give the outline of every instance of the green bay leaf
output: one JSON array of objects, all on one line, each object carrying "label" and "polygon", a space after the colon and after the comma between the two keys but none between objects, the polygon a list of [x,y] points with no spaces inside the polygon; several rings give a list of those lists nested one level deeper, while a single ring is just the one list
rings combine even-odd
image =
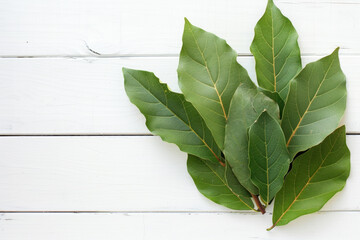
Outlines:
[{"label": "green bay leaf", "polygon": [[289,85],[290,80],[301,70],[301,64],[300,51],[297,39],[298,39],[298,35],[290,20],[284,16],[281,12],[275,5],[272,0],[269,0],[264,14],[255,26],[255,35],[252,43],[250,49],[254,56],[256,64],[256,73],[259,86],[272,92],[278,92],[283,101],[285,101],[288,93]]},{"label": "green bay leaf", "polygon": [[317,61],[309,64],[292,80],[288,97],[285,105],[281,125],[287,142],[287,146],[292,159],[298,152],[306,150],[320,143],[332,132],[336,129],[344,113],[346,105],[346,83],[345,76],[341,70],[338,55],[338,47],[332,54]]},{"label": "green bay leaf", "polygon": [[181,51],[178,69],[179,85],[187,101],[191,102],[198,111],[211,131],[218,146],[222,149],[224,144],[225,126],[228,116],[229,105],[233,95],[240,83],[252,83],[246,70],[236,61],[237,53],[222,39],[213,34],[194,26],[185,18],[185,25],[182,39],[183,43]]},{"label": "green bay leaf", "polygon": [[260,195],[267,206],[281,188],[283,184],[283,180],[288,171],[290,163],[290,157],[286,147],[285,138],[280,125],[279,122],[270,116],[267,111],[264,111],[249,129],[249,165],[252,181],[259,190]]},{"label": "green bay leaf", "polygon": [[227,163],[225,167],[224,167],[219,164],[201,159],[192,155],[188,155],[187,167],[188,171],[200,193],[201,193],[206,197],[214,202],[234,210],[254,210],[254,205],[251,199],[251,195],[237,180]]},{"label": "green bay leaf", "polygon": [[225,143],[224,153],[227,161],[228,161],[235,175],[241,184],[251,193],[257,195],[258,193],[258,188],[254,185],[250,179],[250,174],[248,156],[248,137],[247,133],[248,129],[265,109],[270,115],[276,119],[279,119],[279,109],[277,104],[272,100],[266,96],[253,84],[243,84],[239,86],[234,95],[230,106],[228,122],[226,126]]},{"label": "green bay leaf", "polygon": [[190,103],[185,100],[183,95],[170,91],[167,85],[160,82],[158,78],[153,73],[144,71],[123,68],[125,83],[125,90],[131,102],[137,106],[146,119],[146,124],[148,128],[152,133],[161,137],[164,141],[176,144],[179,148],[183,151],[214,162],[220,161],[221,157],[221,152],[214,140],[211,133],[201,117],[194,107]]},{"label": "green bay leaf", "polygon": [[265,95],[273,100],[278,104],[280,113],[280,119],[282,118],[282,114],[284,107],[285,103],[277,92],[271,92],[267,90],[260,88],[258,89]]},{"label": "green bay leaf", "polygon": [[273,225],[270,229],[278,225],[284,225],[297,218],[303,215],[312,213],[320,210],[327,201],[336,193],[342,190],[349,175],[350,171],[350,152],[346,145],[346,140],[345,127],[343,126],[336,130],[321,143],[306,152],[295,159],[291,170],[285,179],[283,187],[278,193],[275,198],[273,218]]}]

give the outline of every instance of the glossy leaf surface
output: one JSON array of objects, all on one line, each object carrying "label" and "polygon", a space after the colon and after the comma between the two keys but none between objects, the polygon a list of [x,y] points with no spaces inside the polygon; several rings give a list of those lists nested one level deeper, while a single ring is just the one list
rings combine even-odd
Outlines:
[{"label": "glossy leaf surface", "polygon": [[255,26],[255,36],[250,48],[255,58],[256,64],[256,72],[259,86],[272,92],[277,92],[285,102],[288,92],[290,80],[301,70],[301,62],[299,45],[297,41],[298,35],[290,20],[284,16],[281,12],[275,5],[272,0],[269,0],[264,14]]},{"label": "glossy leaf surface", "polygon": [[338,55],[338,48],[332,54],[317,61],[309,64],[295,77],[291,83],[289,94],[285,104],[282,121],[281,125],[286,139],[289,152],[292,158],[299,152],[306,150],[313,146],[318,144],[324,140],[328,135],[336,129],[344,113],[346,105],[346,83],[345,76],[341,70]]},{"label": "glossy leaf surface", "polygon": [[266,112],[268,111],[264,111],[249,129],[249,166],[251,174],[251,180],[259,190],[260,195],[267,206],[282,186],[284,178],[288,171],[290,162],[290,158],[286,147],[285,138],[279,123]]},{"label": "glossy leaf surface", "polygon": [[228,113],[230,102],[235,91],[241,82],[251,82],[246,70],[236,62],[237,53],[222,39],[211,33],[205,31],[192,25],[185,18],[185,26],[183,36],[183,45],[181,50],[178,71],[179,81],[179,85],[187,101],[191,102],[203,118],[213,135],[219,147],[223,149],[225,129],[225,125],[228,117]]},{"label": "glossy leaf surface", "polygon": [[228,163],[225,168],[219,164],[210,162],[188,154],[187,168],[189,173],[193,179],[195,184],[200,192],[206,197],[211,200],[215,202],[231,209],[240,210],[253,210],[254,205],[251,199],[251,195],[246,190],[237,180],[232,172],[230,167],[228,167]]},{"label": "glossy leaf surface", "polygon": [[195,108],[188,102],[184,98],[182,94],[171,92],[166,84],[160,83],[159,79],[151,72],[142,71],[123,68],[125,83],[125,90],[131,102],[137,106],[146,119],[146,124],[149,130],[154,134],[159,136],[165,141],[176,144],[182,151],[195,155],[199,157],[217,162],[221,159],[221,153],[212,136],[209,130]]},{"label": "glossy leaf surface", "polygon": [[269,114],[275,118],[279,119],[279,109],[276,103],[258,90],[256,86],[253,85],[243,84],[237,90],[234,95],[230,108],[228,121],[226,127],[225,148],[224,150],[225,156],[238,180],[247,190],[253,194],[258,194],[258,188],[250,181],[250,174],[248,158],[248,141],[247,130],[265,109],[267,110]]},{"label": "glossy leaf surface", "polygon": [[336,193],[342,190],[349,175],[350,169],[350,152],[346,145],[346,140],[345,127],[343,126],[336,130],[330,135],[320,144],[312,148],[294,160],[290,173],[286,176],[283,188],[279,192],[276,196],[275,201],[273,217],[273,227],[276,225],[284,225],[300,216],[320,210],[327,201]]}]

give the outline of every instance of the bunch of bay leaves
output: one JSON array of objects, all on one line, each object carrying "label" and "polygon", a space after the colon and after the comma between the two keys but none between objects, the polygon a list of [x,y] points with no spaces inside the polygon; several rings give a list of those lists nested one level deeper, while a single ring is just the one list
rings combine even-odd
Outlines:
[{"label": "bunch of bay leaves", "polygon": [[254,57],[258,86],[253,83],[247,72],[237,61],[237,53],[222,39],[215,35],[193,25],[186,18],[178,69],[178,81],[182,94],[173,92],[152,73],[145,71],[123,68],[126,92],[131,102],[136,105],[146,119],[146,125],[153,134],[161,137],[164,141],[176,144],[180,150],[188,153],[187,168],[199,191],[209,199],[228,208],[238,210],[252,210],[264,213],[267,206],[274,201],[273,218],[273,227],[286,224],[300,216],[320,210],[327,201],[343,188],[350,171],[350,153],[346,143],[345,126],[338,127],[346,107],[346,80],[339,63],[338,49],[329,55],[302,67],[297,32],[289,19],[284,16],[271,0],[269,0],[264,14],[255,26],[255,34],[250,49]]}]

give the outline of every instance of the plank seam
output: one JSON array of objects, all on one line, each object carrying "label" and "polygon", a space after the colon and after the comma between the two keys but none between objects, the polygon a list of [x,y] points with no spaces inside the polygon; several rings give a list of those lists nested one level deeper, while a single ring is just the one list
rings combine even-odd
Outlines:
[{"label": "plank seam", "polygon": [[[49,58],[91,58],[95,59],[110,58],[127,58],[131,57],[131,58],[164,57],[164,58],[169,57],[179,57],[179,54],[170,54],[172,53],[166,54],[129,54],[113,55],[109,55],[103,54],[97,53],[99,54],[83,55],[5,55],[1,56],[0,54],[0,59],[9,59],[26,58],[24,59],[32,58],[36,59]],[[324,53],[304,53],[300,55],[303,57],[322,56],[327,55],[330,53],[328,52]],[[360,53],[340,53],[339,56],[360,56]],[[253,55],[248,53],[238,53],[237,57],[253,57]]]},{"label": "plank seam", "polygon": [[[259,215],[259,213],[251,211],[0,211],[0,214],[192,214],[190,213],[199,214],[243,214],[248,215],[250,214],[255,215]],[[360,213],[360,210],[321,210],[316,213],[347,213],[349,212]],[[270,212],[266,212],[265,214],[271,215],[274,213]]]},{"label": "plank seam", "polygon": [[[0,138],[5,138],[10,137],[8,138],[15,137],[156,137],[158,136],[148,133],[150,134],[0,134]],[[347,136],[356,136],[360,135],[360,133],[356,133],[350,132],[351,133],[346,133]]]}]

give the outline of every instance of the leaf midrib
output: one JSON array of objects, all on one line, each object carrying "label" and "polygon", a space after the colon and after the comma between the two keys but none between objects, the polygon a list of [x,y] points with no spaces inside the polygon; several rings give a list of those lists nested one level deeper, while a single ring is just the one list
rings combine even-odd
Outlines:
[{"label": "leaf midrib", "polygon": [[[232,194],[236,196],[240,201],[250,209],[256,211],[253,207],[249,206],[246,202],[243,202],[245,201],[241,199],[240,195],[236,194],[229,185],[225,182],[223,180],[214,169],[210,166],[205,161],[201,159],[206,166],[215,174],[224,185],[225,186],[230,190]],[[226,176],[223,177],[226,179]]]},{"label": "leaf midrib", "polygon": [[[274,224],[273,226],[276,226],[277,224],[284,216],[290,209],[294,203],[295,203],[302,193],[310,183],[310,182],[312,179],[322,167],[322,166],[332,151],[338,140],[338,135],[335,139],[334,143],[332,144],[331,148],[327,154],[323,159],[321,163],[317,169],[308,180],[304,186],[301,190],[295,197],[293,201],[289,206],[278,219]],[[296,179],[296,173],[294,178]],[[330,143],[331,145],[331,142]]]},{"label": "leaf midrib", "polygon": [[266,142],[266,119],[264,119],[265,123],[264,124],[264,133],[265,147],[266,163],[266,167],[267,167],[266,171],[267,179],[267,200],[266,204],[270,203],[269,202],[269,194],[270,190],[269,177],[269,162],[268,164],[269,160],[268,151],[267,147],[268,149],[268,144]]},{"label": "leaf midrib", "polygon": [[[307,113],[308,113],[309,109],[313,102],[316,98],[319,91],[322,86],[332,65],[334,61],[334,58],[333,58],[331,63],[328,68],[320,84],[313,97],[310,101],[306,109],[300,118],[298,123],[294,130],[292,130],[292,133],[289,138],[286,144],[287,148],[288,147],[292,139],[295,135],[295,134],[300,126],[301,123]],[[313,72],[313,69],[312,70]]]},{"label": "leaf midrib", "polygon": [[[157,97],[148,89],[139,81],[130,73],[128,73],[131,77],[137,81],[144,89],[156,99],[168,110],[175,116],[180,120],[196,135],[204,144],[211,152],[219,162],[220,164],[222,163],[220,160],[220,159],[205,141],[202,137],[200,137],[194,129],[181,118],[174,112],[165,104]],[[186,109],[183,105],[187,118],[188,117],[187,114]],[[166,97],[166,94],[165,95]],[[189,122],[190,124],[190,121]]]},{"label": "leaf midrib", "polygon": [[[194,40],[199,51],[205,64],[206,65],[204,65],[207,71],[209,77],[213,83],[213,87],[216,92],[217,95],[219,99],[219,102],[221,106],[225,120],[227,121],[228,117],[225,110],[224,105],[222,101],[221,95],[219,93],[216,85],[217,81],[216,80],[215,82],[210,73],[206,59],[202,50],[201,50],[197,40],[194,34],[191,25],[189,28]],[[219,75],[220,73],[220,64],[219,66]],[[218,54],[217,52],[217,55],[219,58]]]},{"label": "leaf midrib", "polygon": [[272,32],[272,50],[273,64],[272,62],[273,67],[274,83],[274,92],[276,92],[276,88],[277,88],[276,84],[276,80],[277,76],[275,70],[275,61],[274,44],[275,39],[274,36],[274,32],[273,19],[273,15],[272,10],[270,11],[271,15],[271,22],[272,26],[271,24]]}]

